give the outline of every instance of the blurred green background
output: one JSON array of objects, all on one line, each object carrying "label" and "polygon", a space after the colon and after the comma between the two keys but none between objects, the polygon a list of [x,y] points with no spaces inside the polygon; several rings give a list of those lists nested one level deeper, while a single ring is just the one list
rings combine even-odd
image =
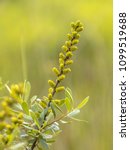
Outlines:
[{"label": "blurred green background", "polygon": [[81,37],[79,45],[79,49],[74,57],[74,63],[72,67],[72,73],[70,73],[66,79],[66,85],[72,89],[76,104],[89,95],[90,99],[86,107],[84,107],[79,117],[88,120],[87,124],[84,123],[74,122],[70,125],[63,126],[63,131],[60,136],[58,136],[56,143],[52,146],[51,150],[112,150],[112,0],[82,0],[78,1],[74,0],[67,0],[63,1],[59,0],[0,0],[0,75],[4,81],[10,81],[10,83],[16,83],[20,81],[23,81],[25,76],[31,83],[32,87],[32,91],[31,95],[36,94],[39,96],[47,95],[47,91],[48,87],[47,80],[54,76],[50,69],[54,66],[57,66],[58,62],[58,54],[62,45],[66,39],[66,35],[70,30],[70,21],[82,20],[85,30],[81,33]]}]

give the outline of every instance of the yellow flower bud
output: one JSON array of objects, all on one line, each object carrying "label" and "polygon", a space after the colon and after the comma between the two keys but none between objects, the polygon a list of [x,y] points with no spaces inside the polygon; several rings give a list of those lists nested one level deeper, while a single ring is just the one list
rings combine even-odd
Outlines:
[{"label": "yellow flower bud", "polygon": [[71,41],[66,41],[65,44],[68,48],[69,47],[71,46]]},{"label": "yellow flower bud", "polygon": [[83,29],[83,27],[79,27],[75,30],[78,32],[81,32]]},{"label": "yellow flower bud", "polygon": [[6,130],[7,134],[10,134],[13,130],[14,128],[15,127],[9,124],[6,124],[7,132]]},{"label": "yellow flower bud", "polygon": [[72,42],[72,45],[74,45],[78,43],[80,41],[76,39],[75,38]]},{"label": "yellow flower bud", "polygon": [[58,81],[63,81],[61,80],[65,79],[65,75],[62,75],[58,77]]},{"label": "yellow flower bud", "polygon": [[73,63],[73,60],[67,60],[65,64],[68,65]]},{"label": "yellow flower bud", "polygon": [[72,71],[71,70],[70,68],[67,68],[63,70],[63,73],[66,74]]},{"label": "yellow flower bud", "polygon": [[60,69],[63,69],[64,68],[64,64],[60,64]]},{"label": "yellow flower bud", "polygon": [[10,124],[6,124],[6,128],[9,129],[13,128],[12,127]]},{"label": "yellow flower bud", "polygon": [[72,21],[71,26],[74,30],[75,28],[76,27],[74,22],[73,23]]},{"label": "yellow flower bud", "polygon": [[49,88],[48,91],[50,93],[54,92],[53,91],[53,88]]},{"label": "yellow flower bud", "polygon": [[50,92],[48,95],[49,100],[53,99],[52,98],[52,94]]},{"label": "yellow flower bud", "polygon": [[80,34],[78,34],[74,37],[77,39],[81,38],[80,37]]},{"label": "yellow flower bud", "polygon": [[59,70],[55,67],[53,67],[52,71],[58,76],[60,74]]},{"label": "yellow flower bud", "polygon": [[46,108],[47,105],[45,101],[40,101],[40,105],[44,108]]},{"label": "yellow flower bud", "polygon": [[70,49],[72,51],[76,51],[78,49],[77,46],[71,46]]},{"label": "yellow flower bud", "polygon": [[59,92],[65,90],[65,87],[63,86],[56,88],[56,92]]},{"label": "yellow flower bud", "polygon": [[6,123],[5,122],[1,122],[0,125],[0,131],[4,129],[6,125]]},{"label": "yellow flower bud", "polygon": [[62,53],[60,53],[59,56],[60,58],[65,59],[65,55]]},{"label": "yellow flower bud", "polygon": [[76,26],[80,26],[81,23],[80,20],[77,20],[76,22]]},{"label": "yellow flower bud", "polygon": [[18,115],[18,119],[22,119],[23,117],[23,113],[19,113]]},{"label": "yellow flower bud", "polygon": [[63,45],[62,47],[62,51],[63,50],[66,52],[68,50],[67,46]]},{"label": "yellow flower bud", "polygon": [[18,123],[18,119],[16,117],[12,117],[11,119],[14,124]]},{"label": "yellow flower bud", "polygon": [[67,34],[68,39],[71,40],[73,39],[71,38],[73,38],[71,34]]},{"label": "yellow flower bud", "polygon": [[70,58],[71,57],[73,56],[72,52],[70,51],[69,50],[66,54],[66,56]]},{"label": "yellow flower bud", "polygon": [[48,80],[48,82],[51,87],[55,87],[55,85],[54,81],[50,80]]},{"label": "yellow flower bud", "polygon": [[22,124],[23,122],[22,118],[21,120],[20,118],[18,121],[19,124]]},{"label": "yellow flower bud", "polygon": [[2,138],[2,142],[6,145],[9,141],[9,135],[4,136],[6,135],[4,135]]},{"label": "yellow flower bud", "polygon": [[64,64],[64,59],[60,58],[59,59],[59,64]]},{"label": "yellow flower bud", "polygon": [[2,104],[3,108],[7,108],[8,106],[7,102],[3,101]]},{"label": "yellow flower bud", "polygon": [[3,119],[5,115],[5,111],[3,110],[1,111],[0,112],[0,119]]},{"label": "yellow flower bud", "polygon": [[72,32],[73,37],[75,37],[77,34],[77,32],[75,31]]}]

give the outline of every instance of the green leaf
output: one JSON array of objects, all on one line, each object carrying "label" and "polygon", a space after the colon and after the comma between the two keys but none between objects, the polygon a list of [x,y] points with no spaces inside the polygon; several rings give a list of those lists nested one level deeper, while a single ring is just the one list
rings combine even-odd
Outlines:
[{"label": "green leaf", "polygon": [[32,111],[35,112],[41,112],[43,109],[39,103],[37,102],[35,102],[31,107]]},{"label": "green leaf", "polygon": [[63,112],[59,106],[53,101],[52,102],[56,109],[60,111],[62,114]]},{"label": "green leaf", "polygon": [[72,117],[75,116],[80,113],[80,110],[78,109],[76,109],[74,110],[67,115],[68,117]]},{"label": "green leaf", "polygon": [[46,120],[47,122],[51,120],[54,115],[51,111],[47,116]]},{"label": "green leaf", "polygon": [[48,111],[48,108],[44,109],[40,114],[40,117],[41,121],[44,121],[44,118]]},{"label": "green leaf", "polygon": [[45,139],[41,138],[40,137],[39,142],[42,147],[43,148],[44,148],[48,150],[49,148],[49,147]]},{"label": "green leaf", "polygon": [[66,87],[65,94],[65,95],[69,100],[72,106],[73,106],[74,101],[73,100],[72,93],[71,89],[67,88]]},{"label": "green leaf", "polygon": [[29,97],[31,88],[31,84],[27,81],[25,81],[24,84],[24,92],[25,92],[24,96],[24,100],[28,102],[28,104],[30,104]]},{"label": "green leaf", "polygon": [[65,99],[55,99],[51,101],[53,102],[57,105],[61,107],[64,105],[65,101]]},{"label": "green leaf", "polygon": [[71,119],[79,122],[83,122],[88,123],[88,121],[79,119],[72,117],[68,117]]},{"label": "green leaf", "polygon": [[29,109],[28,105],[24,100],[21,105],[24,112],[28,115],[29,113]]},{"label": "green leaf", "polygon": [[68,112],[70,112],[72,108],[72,106],[68,97],[66,97],[65,101],[66,107]]},{"label": "green leaf", "polygon": [[40,125],[38,119],[35,114],[32,110],[30,110],[30,114],[33,120],[38,127],[39,129],[40,127]]},{"label": "green leaf", "polygon": [[67,121],[61,120],[59,121],[63,124],[67,124],[71,122],[69,121]]},{"label": "green leaf", "polygon": [[34,102],[37,98],[37,96],[35,94],[30,100],[32,105],[33,102],[34,104]]},{"label": "green leaf", "polygon": [[39,130],[37,130],[31,127],[26,125],[22,125],[23,127],[29,130],[34,132],[35,133],[39,133]]},{"label": "green leaf", "polygon": [[59,125],[57,122],[54,122],[51,126],[51,128],[55,131],[59,131],[60,130]]},{"label": "green leaf", "polygon": [[22,142],[17,144],[16,144],[10,147],[9,149],[12,150],[17,150],[22,148],[23,150],[26,143]]},{"label": "green leaf", "polygon": [[52,102],[50,104],[54,117],[55,119],[56,115],[55,108]]},{"label": "green leaf", "polygon": [[85,106],[89,99],[89,96],[85,98],[77,107],[77,109],[81,109],[84,105]]}]

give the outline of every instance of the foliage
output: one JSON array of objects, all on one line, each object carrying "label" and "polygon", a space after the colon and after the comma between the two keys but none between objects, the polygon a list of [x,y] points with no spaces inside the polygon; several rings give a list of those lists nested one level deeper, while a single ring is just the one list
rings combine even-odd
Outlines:
[{"label": "foliage", "polygon": [[[65,87],[60,83],[64,80],[66,76],[71,70],[69,67],[73,62],[72,58],[74,50],[77,50],[77,46],[75,46],[79,41],[80,36],[79,32],[83,31],[83,27],[82,22],[78,21],[71,24],[71,34],[67,34],[68,39],[62,47],[62,50],[59,55],[59,68],[53,67],[52,71],[56,74],[56,81],[48,80],[50,87],[48,90],[48,97],[44,96],[41,98],[39,98],[35,95],[30,98],[30,94],[31,86],[29,82],[25,81],[24,83],[14,84],[10,86],[6,83],[4,85],[0,79],[0,90],[4,90],[5,87],[8,90],[9,94],[8,96],[4,96],[0,97],[0,150],[6,149],[11,150],[19,149],[32,150],[37,149],[41,150],[44,149],[48,149],[53,142],[55,142],[55,137],[62,131],[59,124],[64,124],[70,122],[70,120],[83,121],[74,117],[79,114],[81,109],[88,101],[89,97],[87,97],[76,107],[75,107],[71,89]],[[63,99],[55,98],[55,94],[64,90],[65,95]]]}]

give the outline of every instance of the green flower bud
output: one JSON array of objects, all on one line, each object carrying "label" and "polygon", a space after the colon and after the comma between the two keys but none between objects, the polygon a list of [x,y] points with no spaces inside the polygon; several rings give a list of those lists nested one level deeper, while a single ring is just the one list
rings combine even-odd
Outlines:
[{"label": "green flower bud", "polygon": [[78,32],[81,32],[83,29],[83,27],[79,27],[75,30]]},{"label": "green flower bud", "polygon": [[71,46],[71,41],[66,41],[65,44],[68,48],[69,47]]},{"label": "green flower bud", "polygon": [[60,58],[65,59],[65,55],[61,52],[59,55]]},{"label": "green flower bud", "polygon": [[56,92],[59,92],[65,90],[65,87],[63,86],[56,88]]},{"label": "green flower bud", "polygon": [[65,64],[68,65],[73,63],[73,60],[67,60]]},{"label": "green flower bud", "polygon": [[76,39],[75,38],[72,42],[72,45],[74,45],[78,43],[80,41]]},{"label": "green flower bud", "polygon": [[49,100],[53,99],[52,98],[52,94],[50,92],[48,95]]},{"label": "green flower bud", "polygon": [[73,38],[71,34],[67,34],[68,39],[71,40],[73,39],[71,38]]},{"label": "green flower bud", "polygon": [[76,51],[78,49],[77,46],[71,46],[70,49],[72,51]]},{"label": "green flower bud", "polygon": [[62,50],[66,52],[68,50],[67,46],[63,45],[62,48]]},{"label": "green flower bud", "polygon": [[64,59],[60,58],[59,59],[59,64],[64,64]]},{"label": "green flower bud", "polygon": [[66,54],[66,56],[70,58],[71,57],[73,56],[72,52],[70,51],[69,50]]},{"label": "green flower bud", "polygon": [[62,75],[58,77],[58,81],[63,81],[61,80],[65,79],[65,75]]},{"label": "green flower bud", "polygon": [[54,81],[50,80],[48,80],[48,82],[51,87],[55,87],[55,85]]},{"label": "green flower bud", "polygon": [[58,76],[60,74],[59,70],[55,67],[53,67],[52,71]]},{"label": "green flower bud", "polygon": [[50,94],[51,93],[53,92],[53,88],[49,88],[48,90]]},{"label": "green flower bud", "polygon": [[71,70],[70,68],[67,68],[63,70],[63,73],[66,74],[72,71]]}]

